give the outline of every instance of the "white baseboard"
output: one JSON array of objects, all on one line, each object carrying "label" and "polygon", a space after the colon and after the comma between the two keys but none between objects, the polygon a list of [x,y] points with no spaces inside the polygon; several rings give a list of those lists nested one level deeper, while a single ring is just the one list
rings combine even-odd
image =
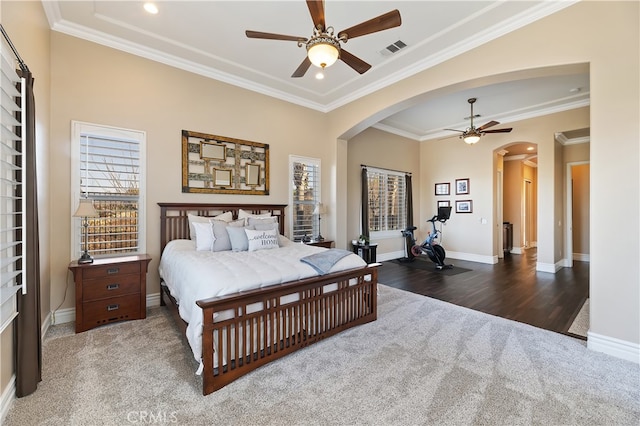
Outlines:
[{"label": "white baseboard", "polygon": [[394,251],[396,252],[391,252],[379,254],[376,255],[376,261],[379,262],[392,260],[406,257],[404,251]]},{"label": "white baseboard", "polygon": [[[56,325],[75,321],[75,308],[68,308],[55,311],[52,315],[53,321],[52,319],[51,325]],[[148,294],[146,298],[146,303],[147,307],[153,307],[160,306],[160,293],[156,293],[152,294]]]},{"label": "white baseboard", "polygon": [[476,262],[488,264],[494,264],[498,263],[498,255],[492,255],[489,256],[485,255],[481,255],[469,253],[446,251],[447,258]]},{"label": "white baseboard", "polygon": [[524,250],[524,248],[522,247],[513,247],[510,251],[511,254],[522,254]]},{"label": "white baseboard", "polygon": [[0,424],[3,424],[6,416],[12,405],[15,398],[16,387],[15,383],[16,377],[14,373],[6,387],[2,391],[0,398]]},{"label": "white baseboard", "polygon": [[541,272],[545,272],[554,273],[554,274],[563,267],[564,263],[564,260],[561,260],[554,264],[551,264],[539,262],[536,263],[536,270]]},{"label": "white baseboard", "polygon": [[589,331],[587,334],[587,347],[591,350],[604,353],[612,356],[630,361],[640,365],[640,345],[614,338],[593,333]]},{"label": "white baseboard", "polygon": [[578,261],[590,262],[590,254],[578,253],[573,253],[573,260]]}]

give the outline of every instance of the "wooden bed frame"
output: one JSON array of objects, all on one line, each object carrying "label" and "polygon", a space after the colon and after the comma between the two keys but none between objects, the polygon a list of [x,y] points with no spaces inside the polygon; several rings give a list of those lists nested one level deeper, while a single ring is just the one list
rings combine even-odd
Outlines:
[{"label": "wooden bed frame", "polygon": [[[253,370],[274,360],[352,327],[376,320],[377,312],[377,263],[364,267],[285,283],[226,296],[196,301],[203,312],[202,359],[204,367],[203,374],[203,395],[210,394]],[[161,250],[173,239],[189,239],[188,213],[204,216],[213,216],[230,211],[236,219],[240,209],[256,214],[268,212],[279,217],[280,233],[284,234],[286,205],[256,204],[206,204],[158,203],[161,209]],[[168,306],[181,329],[185,333],[187,324],[180,318],[176,302],[165,285],[161,285],[161,304]],[[231,318],[214,322],[214,313],[232,311]],[[262,309],[252,313],[250,306],[262,303]],[[238,342],[247,342],[239,347]]]}]

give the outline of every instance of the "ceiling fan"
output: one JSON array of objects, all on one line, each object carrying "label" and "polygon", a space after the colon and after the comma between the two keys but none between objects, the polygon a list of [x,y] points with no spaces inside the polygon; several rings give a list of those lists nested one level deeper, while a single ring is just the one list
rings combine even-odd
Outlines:
[{"label": "ceiling fan", "polygon": [[473,122],[474,118],[473,105],[477,99],[471,97],[468,101],[471,107],[470,123],[470,127],[465,130],[443,129],[462,133],[459,138],[464,140],[468,144],[472,145],[476,143],[480,140],[480,137],[487,133],[507,133],[512,131],[512,128],[503,128],[501,129],[485,130],[500,123],[496,121],[491,121],[475,129]]},{"label": "ceiling fan", "polygon": [[312,0],[306,1],[314,25],[313,34],[310,38],[269,33],[247,30],[245,33],[248,38],[269,39],[273,40],[296,41],[299,47],[306,45],[307,56],[291,77],[302,77],[312,64],[323,69],[333,64],[339,59],[361,74],[369,70],[372,66],[342,48],[340,43],[345,43],[350,39],[396,27],[401,25],[401,17],[397,9],[341,31],[334,35],[334,28],[325,24],[324,1]]}]

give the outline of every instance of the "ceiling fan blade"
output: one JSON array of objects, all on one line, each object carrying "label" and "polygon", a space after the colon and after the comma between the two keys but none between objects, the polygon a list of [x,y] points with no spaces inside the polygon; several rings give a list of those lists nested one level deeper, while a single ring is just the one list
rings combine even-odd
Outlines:
[{"label": "ceiling fan blade", "polygon": [[297,78],[299,77],[303,77],[311,65],[311,62],[308,57],[305,56],[305,59],[295,71],[292,75],[291,77]]},{"label": "ceiling fan blade", "polygon": [[491,121],[483,125],[476,129],[476,130],[481,131],[488,128],[496,125],[500,123],[496,121]]},{"label": "ceiling fan blade", "polygon": [[345,50],[341,48],[340,55],[340,59],[360,74],[363,74],[371,68],[371,65],[367,63]]},{"label": "ceiling fan blade", "polygon": [[349,28],[341,31],[337,34],[339,38],[344,35],[348,39],[350,39],[361,36],[396,27],[401,25],[401,17],[399,12],[397,9]]},{"label": "ceiling fan blade", "polygon": [[308,40],[304,37],[293,36],[262,32],[256,31],[246,30],[245,33],[248,38],[268,39],[275,40],[294,41],[303,43]]},{"label": "ceiling fan blade", "polygon": [[481,132],[483,133],[508,133],[512,131],[512,128],[504,128],[503,129],[487,130]]},{"label": "ceiling fan blade", "polygon": [[463,133],[466,131],[454,129],[442,129],[448,131],[453,131]]},{"label": "ceiling fan blade", "polygon": [[324,0],[307,0],[306,2],[312,19],[314,24],[314,28],[318,28],[321,32],[325,30]]}]

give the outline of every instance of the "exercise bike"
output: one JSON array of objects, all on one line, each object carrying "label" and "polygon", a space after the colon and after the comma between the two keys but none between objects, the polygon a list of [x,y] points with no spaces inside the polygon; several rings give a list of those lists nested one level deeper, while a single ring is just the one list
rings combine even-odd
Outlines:
[{"label": "exercise bike", "polygon": [[450,218],[451,207],[438,207],[438,215],[435,215],[430,219],[426,221],[432,223],[432,230],[422,244],[415,244],[415,239],[413,236],[413,231],[417,228],[411,227],[402,231],[404,236],[412,238],[413,244],[411,248],[411,253],[415,258],[425,253],[436,265],[436,269],[438,270],[454,268],[452,264],[445,264],[446,252],[444,248],[436,241],[438,234],[442,235],[442,232],[436,228],[436,222],[439,222],[443,224]]}]

